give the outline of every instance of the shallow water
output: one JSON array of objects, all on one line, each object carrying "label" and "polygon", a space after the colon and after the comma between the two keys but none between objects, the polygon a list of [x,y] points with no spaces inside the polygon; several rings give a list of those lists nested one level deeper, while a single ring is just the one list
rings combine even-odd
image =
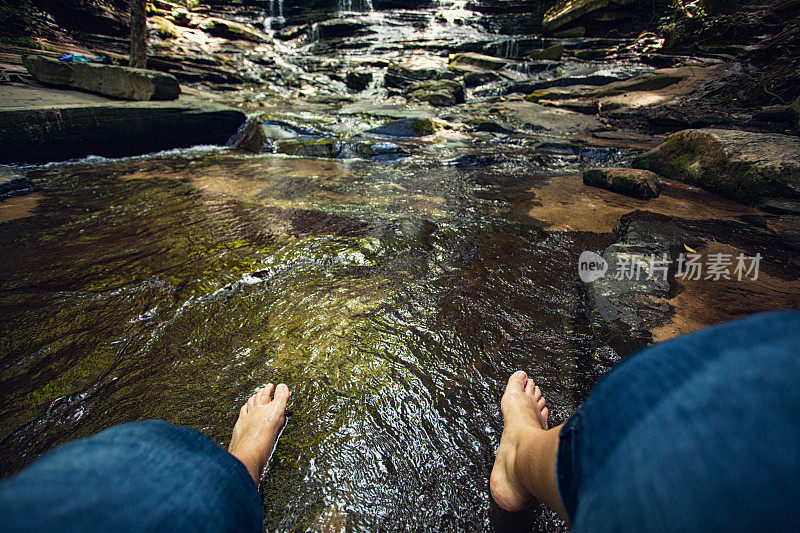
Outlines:
[{"label": "shallow water", "polygon": [[155,417],[197,428],[224,446],[242,401],[267,382],[286,382],[292,390],[289,421],[268,471],[263,495],[267,530],[414,528],[486,530],[516,519],[529,528],[552,530],[564,527],[551,513],[538,507],[517,518],[498,511],[488,495],[488,477],[502,427],[498,404],[507,375],[521,367],[532,373],[546,391],[555,424],[572,412],[610,361],[603,358],[590,331],[582,289],[573,265],[581,249],[603,249],[610,235],[549,231],[514,206],[531,201],[530,185],[550,179],[541,170],[513,162],[485,168],[458,168],[424,156],[383,164],[267,156],[234,156],[223,151],[42,167],[29,172],[41,196],[29,216],[0,224],[0,311],[2,474],[10,473],[58,443],[128,421]]}]

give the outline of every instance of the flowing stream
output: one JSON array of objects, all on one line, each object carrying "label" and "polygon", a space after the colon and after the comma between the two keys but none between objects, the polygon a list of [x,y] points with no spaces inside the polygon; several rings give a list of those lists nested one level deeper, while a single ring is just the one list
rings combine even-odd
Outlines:
[{"label": "flowing stream", "polygon": [[[338,524],[357,529],[430,527],[434,529],[487,529],[498,510],[489,503],[488,476],[502,427],[498,404],[508,374],[526,368],[543,386],[556,423],[572,412],[608,361],[597,359],[573,262],[582,248],[602,246],[607,236],[548,231],[513,208],[529,185],[547,176],[515,163],[490,169],[461,168],[421,157],[386,163],[237,155],[213,151],[43,167],[30,173],[42,193],[33,215],[0,224],[0,262],[3,366],[0,374],[3,472],[13,471],[52,445],[130,420],[157,418],[197,428],[224,446],[242,401],[267,382],[286,382],[292,390],[291,415],[265,479],[264,502],[268,530],[328,529]],[[550,513],[536,508],[525,519],[548,529],[557,525]]]},{"label": "flowing stream", "polygon": [[[289,420],[265,477],[263,497],[267,531],[410,530],[564,529],[553,513],[537,505],[515,517],[502,512],[491,501],[487,482],[502,429],[499,401],[508,376],[520,367],[534,376],[547,395],[553,425],[562,421],[579,405],[599,376],[615,362],[595,341],[575,262],[582,249],[601,250],[613,241],[610,234],[551,230],[528,214],[532,188],[565,171],[626,155],[616,150],[540,150],[532,142],[486,141],[478,148],[500,162],[487,166],[463,160],[465,142],[446,140],[394,161],[317,159],[274,155],[241,155],[222,148],[203,148],[115,160],[96,158],[26,169],[38,191],[29,210],[0,223],[0,389],[0,474],[12,473],[54,445],[124,422],[153,418],[194,427],[225,446],[241,403],[265,383],[287,382],[292,392]],[[369,37],[369,55],[401,57],[399,42],[429,36],[432,44],[487,35],[484,30],[457,22],[465,16],[464,2],[453,2],[440,12],[351,13],[385,28]],[[311,43],[286,55],[316,78],[309,64],[332,52]],[[282,2],[275,2],[268,14],[282,18]],[[430,52],[428,59],[442,62],[441,53]]]}]

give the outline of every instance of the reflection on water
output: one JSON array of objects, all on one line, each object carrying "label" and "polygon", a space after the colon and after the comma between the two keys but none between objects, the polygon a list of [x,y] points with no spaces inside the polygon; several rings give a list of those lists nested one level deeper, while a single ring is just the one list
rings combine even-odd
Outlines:
[{"label": "reflection on water", "polygon": [[[570,268],[581,249],[603,247],[608,236],[550,231],[513,208],[540,177],[522,167],[462,168],[418,160],[382,165],[263,156],[245,157],[215,154],[192,157],[141,158],[90,165],[51,166],[30,172],[42,196],[30,216],[0,224],[0,313],[2,474],[12,472],[55,444],[128,421],[155,417],[195,427],[225,445],[241,402],[265,383],[283,381],[292,388],[291,415],[271,465],[263,495],[268,530],[415,528],[482,530],[511,519],[490,503],[488,476],[502,427],[498,404],[507,375],[522,367],[541,380],[556,422],[563,420],[585,395],[599,368],[576,273]],[[537,507],[520,519],[528,528],[561,529],[553,514]]]}]

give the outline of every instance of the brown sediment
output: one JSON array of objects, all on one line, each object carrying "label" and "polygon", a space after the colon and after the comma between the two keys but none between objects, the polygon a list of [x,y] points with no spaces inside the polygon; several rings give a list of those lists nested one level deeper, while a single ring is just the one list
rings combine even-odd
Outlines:
[{"label": "brown sediment", "polygon": [[[742,316],[775,309],[800,308],[800,279],[784,279],[764,272],[765,266],[763,258],[757,279],[753,280],[750,276],[743,276],[743,280],[738,280],[731,267],[731,279],[710,280],[702,279],[697,280],[683,279],[676,280],[683,290],[668,302],[674,307],[675,314],[669,322],[652,330],[653,340],[658,342],[714,324]],[[711,241],[703,250],[698,250],[702,256],[700,263],[708,265],[708,255],[717,253],[737,255],[741,253],[749,254],[729,245]]]},{"label": "brown sediment", "polygon": [[33,193],[23,196],[13,197],[0,202],[0,223],[8,222],[14,220],[33,215],[32,214],[33,209],[37,206],[39,201],[43,198],[39,193]]},{"label": "brown sediment", "polygon": [[532,189],[535,205],[527,205],[527,215],[545,223],[549,229],[556,231],[585,231],[597,233],[609,233],[616,227],[621,217],[633,211],[645,211],[692,220],[735,220],[748,215],[763,215],[763,213],[747,206],[712,195],[700,190],[662,179],[663,189],[660,197],[649,200],[639,200],[601,189],[584,185],[580,174],[570,174],[554,177],[541,187]]}]

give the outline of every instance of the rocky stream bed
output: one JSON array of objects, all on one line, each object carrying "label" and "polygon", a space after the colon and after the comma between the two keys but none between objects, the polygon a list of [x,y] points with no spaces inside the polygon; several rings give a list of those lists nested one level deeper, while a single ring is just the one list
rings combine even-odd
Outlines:
[{"label": "rocky stream bed", "polygon": [[[7,45],[0,52],[0,242],[0,475],[8,475],[59,443],[128,421],[155,417],[197,428],[224,446],[241,403],[266,382],[284,381],[292,390],[289,421],[269,467],[263,495],[266,530],[566,530],[565,524],[538,503],[516,516],[501,511],[489,498],[488,477],[502,428],[498,402],[508,374],[521,367],[531,373],[546,392],[554,424],[566,419],[613,364],[641,347],[733,317],[770,309],[800,307],[800,147],[797,101],[757,109],[714,98],[742,73],[738,47],[720,47],[689,55],[666,51],[662,37],[635,30],[643,14],[624,2],[542,18],[528,4],[448,1],[402,6],[365,1],[303,9],[277,0],[261,5],[202,4],[191,9],[159,0],[150,6],[150,68],[176,77],[182,94],[173,100],[131,102],[38,82],[23,66],[24,56],[56,57],[64,53],[104,54],[124,64],[126,42],[107,13],[101,33],[73,30],[35,50]],[[606,277],[582,282],[577,262],[584,251],[595,252],[610,265]],[[688,255],[705,264],[730,260],[724,275],[685,276]],[[735,271],[739,258],[758,258],[757,273]],[[634,280],[619,271],[634,264],[647,275]],[[667,262],[662,277],[653,276],[652,256]],[[737,44],[757,49],[765,40]]]}]

